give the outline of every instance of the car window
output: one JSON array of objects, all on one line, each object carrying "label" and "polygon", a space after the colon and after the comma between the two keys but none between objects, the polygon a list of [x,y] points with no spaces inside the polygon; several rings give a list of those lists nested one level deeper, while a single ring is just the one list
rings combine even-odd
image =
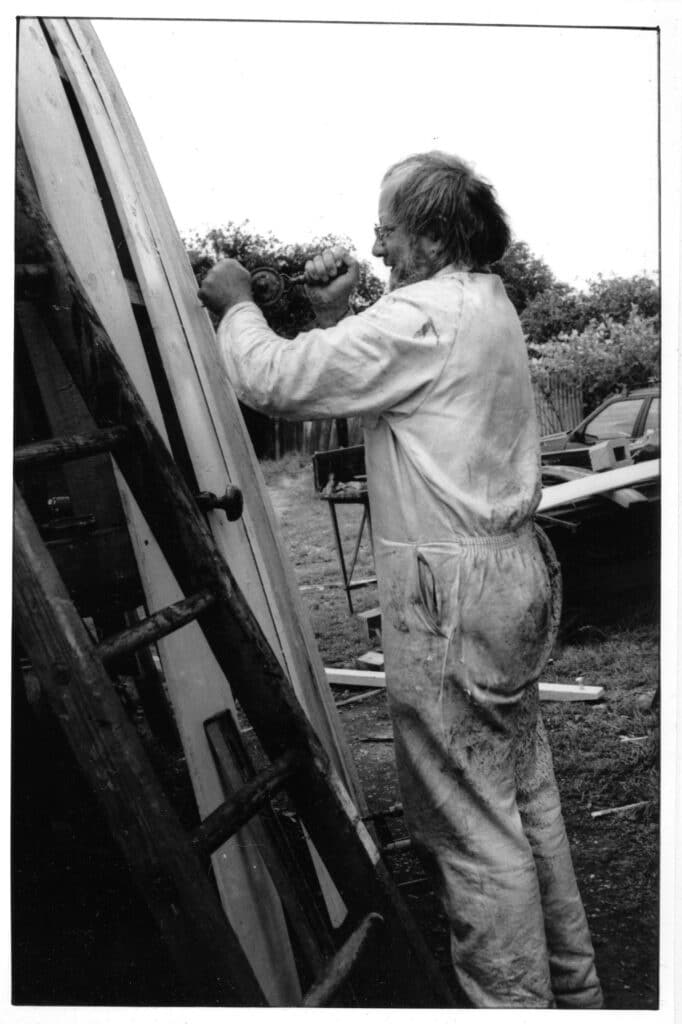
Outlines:
[{"label": "car window", "polygon": [[657,397],[652,399],[645,423],[644,432],[653,431],[658,431],[660,428],[660,398]]},{"label": "car window", "polygon": [[629,399],[615,402],[608,406],[592,419],[585,427],[585,436],[600,440],[612,438],[632,436],[635,423],[643,404],[643,399]]}]

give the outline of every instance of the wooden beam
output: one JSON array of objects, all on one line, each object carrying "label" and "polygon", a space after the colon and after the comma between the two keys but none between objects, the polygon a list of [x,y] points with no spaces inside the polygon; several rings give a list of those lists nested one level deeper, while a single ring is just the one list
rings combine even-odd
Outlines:
[{"label": "wooden beam", "polygon": [[381,671],[375,671],[351,669],[342,669],[326,667],[325,670],[328,682],[335,686],[372,688],[377,689],[386,689],[385,673]]},{"label": "wooden beam", "polygon": [[237,525],[228,525],[220,514],[210,518],[210,525],[222,554],[226,557],[267,638],[280,657],[291,682],[335,766],[362,811],[365,805],[355,766],[345,739],[331,694],[326,685],[322,662],[297,589],[295,577],[279,537],[276,519],[235,396],[223,370],[210,320],[198,301],[196,281],[144,143],[95,31],[87,21],[76,19],[45,19],[45,28],[60,57],[98,153],[126,239],[143,297],[156,331],[158,345],[201,490],[221,493],[227,481],[239,486],[244,496],[244,516]]},{"label": "wooden beam", "polygon": [[601,699],[605,692],[605,687],[597,685],[571,684],[539,682],[540,699],[544,701],[564,701],[568,702],[575,701],[593,702]]},{"label": "wooden beam", "polygon": [[[55,20],[21,19],[19,31],[18,115],[20,134],[28,153],[30,168],[25,174],[26,157],[19,174],[37,185],[38,196],[72,268],[76,291],[84,294],[102,323],[165,445],[170,447],[163,414],[128,289],[129,263],[122,269],[127,244],[134,254],[136,272],[147,274],[145,302],[155,339],[177,338],[178,300],[159,255],[160,240],[149,233],[147,215],[151,200],[137,190],[122,156],[113,107],[125,104],[112,72],[106,82],[96,73],[101,48],[91,27],[83,26],[98,52],[90,53],[88,39],[80,38],[88,59],[73,40],[80,23]],[[255,847],[244,848],[239,836],[213,857],[213,871],[223,904],[271,1005],[291,1005],[300,1000],[301,991],[279,896]],[[225,794],[204,733],[204,720],[235,706],[226,676],[197,623],[158,641],[164,677],[183,745],[200,815],[205,816],[223,802]],[[123,475],[115,470],[148,609],[154,611],[180,600],[185,596]],[[175,373],[176,386],[187,392],[187,418],[200,428],[186,430],[193,439],[193,468],[199,488],[221,494],[227,482],[249,472],[248,464],[232,466],[232,474],[214,457],[216,442],[210,440],[211,413],[196,397],[196,368],[190,353]],[[264,608],[264,618],[269,617],[261,576],[239,526],[230,525],[222,511],[207,513],[226,555],[248,585],[254,604]],[[71,319],[75,304],[65,283],[48,313],[64,338],[75,341],[70,370],[83,383],[77,357],[90,358],[87,339],[78,337],[78,323]],[[118,210],[113,214],[105,189],[100,193],[90,160],[94,147]],[[77,123],[53,52],[57,51],[79,116]],[[140,139],[129,155],[133,163],[143,159],[144,145]],[[149,293],[160,289],[164,300],[149,307]],[[205,317],[204,336],[212,331],[206,315],[197,303],[198,315]],[[91,387],[98,368],[89,366]],[[116,217],[123,224],[124,240]]]},{"label": "wooden beam", "polygon": [[[540,699],[546,701],[597,701],[602,697],[605,691],[603,686],[591,686],[579,684],[568,684],[540,682],[539,687]],[[378,689],[386,689],[386,679],[385,672],[347,669],[325,668],[330,685],[349,687],[358,687]]]},{"label": "wooden beam", "polygon": [[544,488],[537,512],[545,512],[590,497],[615,491],[621,488],[628,488],[660,477],[660,460],[651,460],[645,462],[589,475],[578,479]]},{"label": "wooden beam", "polygon": [[[622,507],[627,508],[636,503],[646,503],[647,499],[643,494],[631,487],[622,487],[614,491],[604,492],[603,497]],[[594,477],[594,471],[574,467],[557,465],[552,467],[545,472],[564,481],[569,481]]]}]

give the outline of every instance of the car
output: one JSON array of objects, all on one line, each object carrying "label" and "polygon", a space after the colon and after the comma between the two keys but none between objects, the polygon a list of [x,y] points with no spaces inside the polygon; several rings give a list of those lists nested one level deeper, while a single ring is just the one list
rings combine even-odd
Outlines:
[{"label": "car", "polygon": [[656,385],[613,396],[604,402],[570,431],[544,436],[541,440],[541,460],[543,466],[560,465],[591,469],[590,449],[599,442],[615,439],[627,439],[633,462],[660,457],[660,386]]}]

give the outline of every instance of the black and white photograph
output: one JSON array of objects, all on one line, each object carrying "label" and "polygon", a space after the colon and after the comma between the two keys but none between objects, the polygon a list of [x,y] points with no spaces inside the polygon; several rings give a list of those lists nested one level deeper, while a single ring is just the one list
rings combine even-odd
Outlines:
[{"label": "black and white photograph", "polygon": [[202,7],[130,5],[53,14],[15,11],[5,18],[8,240],[14,259],[7,343],[7,608],[3,1012],[18,1024],[56,1020],[184,1022],[260,1008],[354,1010],[383,1022],[392,1012],[549,1011],[622,1011],[672,1022],[679,1011],[679,742],[679,369],[682,8],[674,0],[578,3],[230,3]]}]

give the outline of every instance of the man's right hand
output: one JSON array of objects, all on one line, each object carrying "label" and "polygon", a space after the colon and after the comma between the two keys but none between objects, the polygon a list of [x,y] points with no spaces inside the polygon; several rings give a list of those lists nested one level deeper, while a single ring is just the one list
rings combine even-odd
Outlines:
[{"label": "man's right hand", "polygon": [[335,246],[321,252],[306,262],[304,270],[306,293],[315,311],[318,323],[324,327],[334,325],[348,313],[350,295],[357,286],[360,275],[358,261],[341,246]]}]

